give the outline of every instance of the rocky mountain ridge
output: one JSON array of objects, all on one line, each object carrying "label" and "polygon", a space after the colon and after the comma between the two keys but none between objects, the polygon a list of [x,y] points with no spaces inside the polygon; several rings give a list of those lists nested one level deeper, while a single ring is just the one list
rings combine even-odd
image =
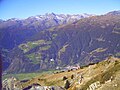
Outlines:
[{"label": "rocky mountain ridge", "polygon": [[32,16],[25,19],[21,19],[13,18],[6,20],[1,20],[0,27],[0,28],[4,28],[15,25],[20,24],[22,26],[36,26],[36,27],[38,26],[42,28],[43,29],[45,29],[45,27],[47,28],[52,27],[58,25],[66,24],[71,23],[75,21],[80,20],[80,19],[88,17],[93,16],[92,14],[72,14],[74,15],[66,14],[62,14],[48,13],[44,14],[46,15],[42,15]]},{"label": "rocky mountain ridge", "polygon": [[[30,38],[33,35],[43,30],[53,27],[61,25],[66,24],[72,23],[83,18],[89,17],[93,15],[86,14],[80,15],[82,14],[72,15],[57,14],[53,13],[48,13],[44,15],[41,15],[33,16],[26,18],[28,19],[18,19],[14,18],[6,20],[7,21],[1,20],[0,23],[0,37],[1,35],[0,40],[1,44],[0,47],[3,48],[12,49],[14,46],[19,44],[23,42],[26,38]],[[8,45],[9,42],[12,45]]]}]

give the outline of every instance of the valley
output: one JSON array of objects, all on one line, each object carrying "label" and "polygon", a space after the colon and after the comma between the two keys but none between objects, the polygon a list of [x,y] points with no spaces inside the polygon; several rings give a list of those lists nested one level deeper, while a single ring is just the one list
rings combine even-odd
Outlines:
[{"label": "valley", "polygon": [[120,82],[120,41],[120,11],[113,11],[102,15],[82,14],[70,15],[50,13],[51,14],[40,15],[29,17],[25,19],[21,20],[13,18],[5,21],[3,20],[0,21],[0,49],[2,53],[3,71],[3,90],[11,89],[12,90],[35,90],[35,88],[39,90],[119,90],[120,86],[119,82]]},{"label": "valley", "polygon": [[[30,36],[29,38],[25,39],[17,45],[12,49],[8,49],[2,48],[4,56],[3,64],[8,65],[3,69],[8,73],[18,73],[31,72],[45,70],[50,69],[54,69],[58,66],[60,67],[64,67],[68,65],[73,65],[78,64],[81,66],[87,65],[91,63],[96,63],[101,61],[110,56],[112,56],[119,57],[120,45],[120,28],[120,15],[113,15],[105,14],[107,15],[95,16],[84,18],[70,24],[57,26],[37,32],[37,33]],[[7,43],[10,40],[6,40]]]}]

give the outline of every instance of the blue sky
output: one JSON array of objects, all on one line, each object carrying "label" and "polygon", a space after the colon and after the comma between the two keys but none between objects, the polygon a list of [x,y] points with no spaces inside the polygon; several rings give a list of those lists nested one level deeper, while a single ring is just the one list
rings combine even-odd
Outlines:
[{"label": "blue sky", "polygon": [[13,18],[19,18],[21,19],[29,17],[29,16],[42,15],[46,13],[50,13],[53,12],[58,14],[62,13],[60,14],[80,14],[84,13],[93,14],[103,14],[109,12],[109,11],[120,10],[120,0],[0,0],[0,19],[5,19],[3,20]]}]

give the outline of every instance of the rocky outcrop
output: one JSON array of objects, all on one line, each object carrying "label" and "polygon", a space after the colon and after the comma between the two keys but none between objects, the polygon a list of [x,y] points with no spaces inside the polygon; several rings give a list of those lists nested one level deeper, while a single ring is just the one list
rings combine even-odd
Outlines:
[{"label": "rocky outcrop", "polygon": [[7,79],[3,80],[2,85],[2,90],[20,90],[22,88],[18,88],[16,87],[17,83],[17,79],[13,77],[9,78],[5,78]]},{"label": "rocky outcrop", "polygon": [[101,86],[99,81],[93,83],[89,86],[90,87],[86,89],[88,90],[95,90]]}]

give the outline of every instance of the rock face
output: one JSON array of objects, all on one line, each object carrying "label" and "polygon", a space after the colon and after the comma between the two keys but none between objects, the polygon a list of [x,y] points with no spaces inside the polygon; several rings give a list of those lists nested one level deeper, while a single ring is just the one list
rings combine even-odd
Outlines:
[{"label": "rock face", "polygon": [[90,87],[86,89],[88,90],[95,90],[100,87],[100,82],[98,81],[93,83],[89,86]]},{"label": "rock face", "polygon": [[[15,48],[11,50],[9,55],[8,56],[7,60],[9,61],[9,65],[6,69],[7,72],[12,73],[29,72],[49,69],[53,69],[57,67],[58,66],[62,67],[68,65],[79,64],[80,66],[87,65],[91,63],[95,63],[98,62],[111,55],[118,57],[120,57],[119,51],[120,51],[120,24],[120,15],[111,15],[107,14],[107,15],[88,17],[90,18],[85,18],[70,24],[57,26],[58,27],[53,27],[46,30],[44,30],[37,32],[37,34],[32,35],[30,38],[24,41],[20,44],[19,45],[17,44]],[[3,52],[8,52],[5,50],[3,50]],[[36,30],[40,30],[37,27]]]}]

